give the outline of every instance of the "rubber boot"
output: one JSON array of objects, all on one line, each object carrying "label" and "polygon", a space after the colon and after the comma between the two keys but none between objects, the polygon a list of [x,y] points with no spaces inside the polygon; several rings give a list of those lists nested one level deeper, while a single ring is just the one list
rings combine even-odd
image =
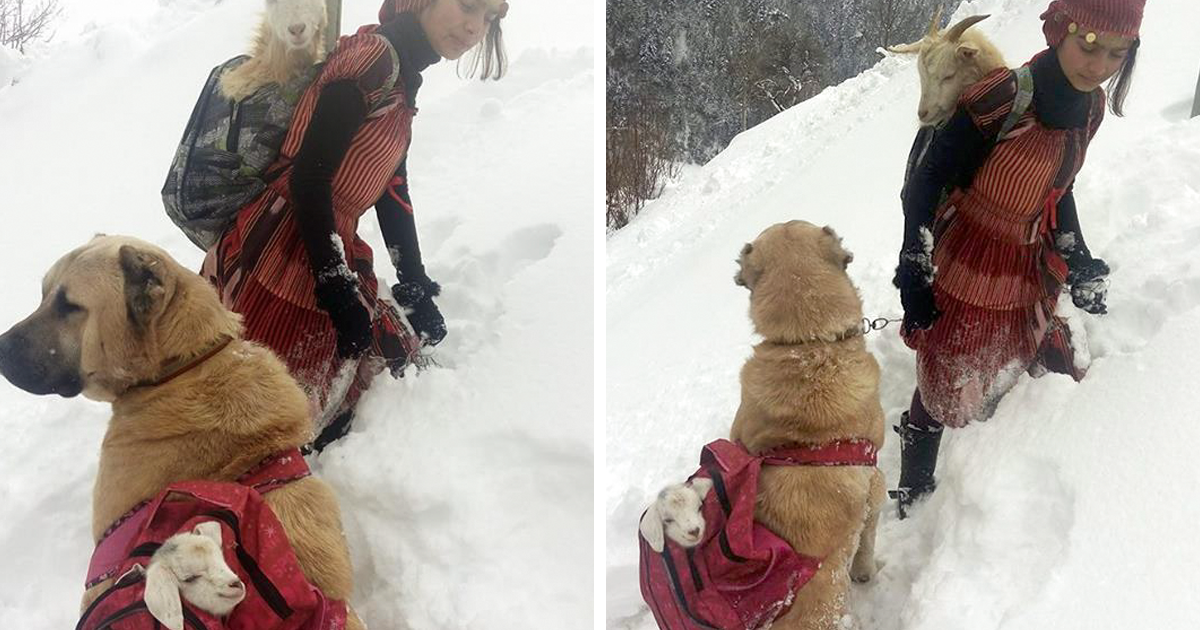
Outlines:
[{"label": "rubber boot", "polygon": [[935,490],[936,486],[934,475],[943,427],[935,424],[923,425],[909,422],[910,413],[906,411],[902,415],[898,426],[893,427],[901,439],[901,471],[898,489],[889,493],[891,497],[897,500],[899,519],[905,519],[912,505]]}]

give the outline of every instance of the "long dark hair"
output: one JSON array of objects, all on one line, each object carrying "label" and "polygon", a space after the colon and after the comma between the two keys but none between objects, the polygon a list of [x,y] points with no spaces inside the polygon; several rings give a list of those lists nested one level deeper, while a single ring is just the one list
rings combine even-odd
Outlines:
[{"label": "long dark hair", "polygon": [[[488,31],[483,41],[475,47],[467,64],[466,77],[473,78],[478,71],[480,80],[486,80],[491,79],[498,80],[506,74],[508,64],[507,57],[503,42],[503,37],[501,25],[502,19],[498,17],[488,24]],[[458,69],[462,70],[461,62]]]},{"label": "long dark hair", "polygon": [[1109,110],[1116,116],[1123,117],[1123,110],[1124,102],[1131,85],[1138,49],[1140,45],[1140,38],[1135,38],[1125,57],[1124,61],[1119,71],[1109,81],[1107,86]]}]

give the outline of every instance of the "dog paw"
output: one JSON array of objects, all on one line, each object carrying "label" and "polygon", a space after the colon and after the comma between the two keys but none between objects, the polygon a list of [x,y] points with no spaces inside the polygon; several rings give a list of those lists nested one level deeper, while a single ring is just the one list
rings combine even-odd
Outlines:
[{"label": "dog paw", "polygon": [[[849,572],[852,581],[856,583],[867,583],[871,581],[882,567],[882,562],[871,561],[867,563],[855,563],[855,566],[852,566]],[[860,564],[865,564],[869,566],[857,566]]]}]

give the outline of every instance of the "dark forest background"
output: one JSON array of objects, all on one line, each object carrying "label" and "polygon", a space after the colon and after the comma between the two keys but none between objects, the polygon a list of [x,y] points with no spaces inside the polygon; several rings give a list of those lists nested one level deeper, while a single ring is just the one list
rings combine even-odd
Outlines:
[{"label": "dark forest background", "polygon": [[703,164],[725,148],[735,135],[872,66],[879,58],[877,48],[920,38],[939,4],[948,16],[960,0],[607,0],[606,142],[607,164],[607,225],[611,231],[624,226],[648,199],[656,197],[663,183],[683,163]]}]

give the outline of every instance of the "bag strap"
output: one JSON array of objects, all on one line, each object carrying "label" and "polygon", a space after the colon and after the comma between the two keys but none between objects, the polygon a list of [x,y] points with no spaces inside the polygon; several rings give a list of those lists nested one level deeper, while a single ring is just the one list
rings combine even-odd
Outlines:
[{"label": "bag strap", "polygon": [[1025,114],[1032,102],[1034,87],[1033,78],[1030,68],[1026,65],[1014,70],[1017,80],[1018,88],[1011,111],[1001,127],[996,137],[996,142],[1001,141],[1017,124],[1020,118]]}]

